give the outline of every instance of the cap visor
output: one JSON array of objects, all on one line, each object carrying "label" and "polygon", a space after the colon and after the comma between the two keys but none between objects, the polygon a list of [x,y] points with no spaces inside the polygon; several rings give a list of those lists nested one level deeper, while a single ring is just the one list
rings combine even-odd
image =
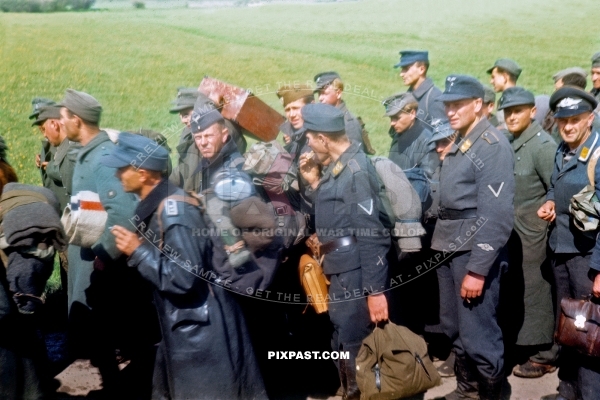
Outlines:
[{"label": "cap visor", "polygon": [[522,105],[528,105],[535,106],[535,103],[523,102],[518,102],[518,101],[516,102],[505,104],[497,108],[498,110],[502,110],[510,107]]},{"label": "cap visor", "polygon": [[100,163],[104,165],[105,166],[113,168],[121,168],[130,165],[130,160],[125,160],[118,157],[113,154],[111,154],[100,158]]},{"label": "cap visor", "polygon": [[573,109],[562,109],[554,113],[554,118],[564,118],[573,116],[585,113],[586,112],[591,112],[594,110],[588,109],[589,110]]},{"label": "cap visor", "polygon": [[178,113],[183,110],[189,109],[193,109],[194,107],[193,103],[192,105],[181,105],[172,107],[169,111],[169,112],[174,114],[177,113]]},{"label": "cap visor", "polygon": [[490,68],[486,71],[487,74],[491,74],[494,68],[496,68],[496,66],[494,66]]},{"label": "cap visor", "polygon": [[31,126],[37,126],[42,125],[45,121],[45,119],[42,120],[38,119],[37,120],[33,122]]}]

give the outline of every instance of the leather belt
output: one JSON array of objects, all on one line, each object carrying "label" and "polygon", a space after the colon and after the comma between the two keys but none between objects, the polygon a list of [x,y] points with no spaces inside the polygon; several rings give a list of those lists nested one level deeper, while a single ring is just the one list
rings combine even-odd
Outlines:
[{"label": "leather belt", "polygon": [[457,220],[466,219],[477,218],[477,209],[475,208],[466,209],[462,210],[458,210],[450,209],[440,206],[438,209],[438,218],[442,220]]},{"label": "leather belt", "polygon": [[324,255],[335,251],[342,247],[350,245],[357,242],[356,236],[347,236],[332,240],[320,246],[320,255]]}]

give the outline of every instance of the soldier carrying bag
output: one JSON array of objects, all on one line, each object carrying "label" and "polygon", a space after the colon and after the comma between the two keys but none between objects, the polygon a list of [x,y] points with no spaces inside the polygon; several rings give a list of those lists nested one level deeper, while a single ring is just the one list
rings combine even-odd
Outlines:
[{"label": "soldier carrying bag", "polygon": [[328,306],[327,299],[329,282],[326,277],[321,266],[322,258],[320,252],[320,243],[316,234],[312,234],[306,241],[307,246],[312,254],[306,254],[302,255],[299,264],[299,275],[301,284],[307,296],[307,300],[314,308],[317,314],[320,314],[328,311]]},{"label": "soldier carrying bag", "polygon": [[583,232],[591,234],[595,239],[595,232],[599,226],[600,218],[600,203],[595,191],[595,170],[600,154],[600,146],[594,152],[590,158],[587,167],[588,178],[590,183],[579,192],[572,197],[570,201],[569,210],[573,218],[573,222],[576,227]]},{"label": "soldier carrying bag", "polygon": [[361,395],[361,400],[387,400],[404,398],[414,396],[440,384],[441,378],[428,355],[427,346],[423,338],[414,333],[407,328],[388,322],[382,328],[376,327],[372,334],[364,339],[356,360],[356,376]]},{"label": "soldier carrying bag", "polygon": [[560,305],[561,311],[559,322],[555,336],[557,343],[570,347],[583,354],[593,357],[600,357],[600,305],[590,299],[582,300],[563,298]]}]

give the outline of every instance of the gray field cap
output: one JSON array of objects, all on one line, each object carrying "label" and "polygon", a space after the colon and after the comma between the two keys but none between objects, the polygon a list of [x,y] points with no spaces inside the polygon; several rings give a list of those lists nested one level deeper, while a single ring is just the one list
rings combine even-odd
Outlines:
[{"label": "gray field cap", "polygon": [[102,111],[102,107],[98,101],[92,96],[84,92],[77,91],[73,89],[67,89],[64,98],[59,104],[59,106],[64,107],[85,121],[92,123],[99,123]]},{"label": "gray field cap", "polygon": [[565,77],[567,75],[573,74],[577,74],[585,78],[587,78],[587,73],[583,68],[579,67],[570,67],[560,71],[553,75],[552,79],[553,78],[554,82],[556,82],[561,79]]},{"label": "gray field cap", "polygon": [[535,105],[535,97],[532,92],[528,91],[521,87],[514,86],[505,90],[499,100],[498,105],[498,110],[503,110],[503,109],[519,105]]},{"label": "gray field cap", "polygon": [[490,74],[492,73],[493,69],[497,67],[509,72],[518,78],[522,71],[521,67],[513,60],[505,58],[497,59],[492,67],[487,70],[487,73]]},{"label": "gray field cap", "polygon": [[600,52],[596,52],[592,57],[592,68],[600,67]]},{"label": "gray field cap", "polygon": [[414,96],[408,92],[393,95],[385,99],[382,103],[385,108],[385,113],[382,117],[390,117],[395,115],[399,113],[407,104],[417,102]]},{"label": "gray field cap", "polygon": [[52,105],[48,105],[40,107],[36,119],[32,124],[32,126],[39,125],[43,124],[47,119],[61,119],[60,110],[60,106],[54,104]]}]

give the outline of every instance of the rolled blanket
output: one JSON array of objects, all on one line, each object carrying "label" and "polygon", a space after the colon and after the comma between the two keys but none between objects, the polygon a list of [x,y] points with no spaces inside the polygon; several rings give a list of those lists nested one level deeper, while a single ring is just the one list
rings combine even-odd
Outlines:
[{"label": "rolled blanket", "polygon": [[98,241],[104,231],[108,215],[100,201],[98,194],[90,191],[82,191],[71,197],[71,202],[66,207],[61,220],[70,243],[83,247],[89,248]]}]

